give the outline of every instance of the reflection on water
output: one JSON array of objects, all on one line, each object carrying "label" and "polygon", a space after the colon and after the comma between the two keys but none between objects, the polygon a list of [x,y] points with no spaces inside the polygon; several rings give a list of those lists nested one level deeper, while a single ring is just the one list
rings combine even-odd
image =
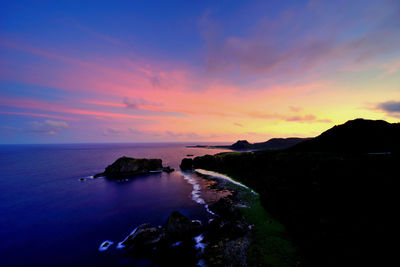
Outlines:
[{"label": "reflection on water", "polygon": [[[126,237],[136,226],[146,222],[156,225],[162,225],[171,211],[176,210],[194,219],[206,220],[210,216],[202,204],[192,200],[194,185],[187,182],[180,172],[147,174],[127,180],[89,179],[93,174],[100,172],[108,165],[121,156],[161,158],[164,164],[178,169],[180,161],[186,154],[203,155],[207,153],[217,153],[223,151],[197,148],[187,148],[181,144],[86,144],[82,145],[30,145],[0,146],[0,161],[2,172],[0,179],[0,235],[2,239],[0,243],[2,253],[1,264],[6,265],[12,264],[19,265],[88,265],[105,265],[126,264],[147,265],[148,261],[144,260],[136,261],[121,256],[121,252],[112,248]],[[106,252],[99,252],[99,246],[106,240],[114,242]],[[208,181],[198,182],[201,190]],[[200,197],[207,203],[208,199],[200,193]],[[198,177],[199,181],[205,180]]]}]

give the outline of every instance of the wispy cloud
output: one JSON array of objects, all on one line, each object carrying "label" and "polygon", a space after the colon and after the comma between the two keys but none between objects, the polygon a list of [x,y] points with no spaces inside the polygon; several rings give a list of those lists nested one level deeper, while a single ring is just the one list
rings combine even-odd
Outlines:
[{"label": "wispy cloud", "polygon": [[290,106],[289,109],[293,112],[298,112],[302,110],[302,108],[300,107],[294,106]]},{"label": "wispy cloud", "polygon": [[[242,74],[285,76],[292,76],[298,74],[303,74],[308,71],[342,67],[348,64],[358,63],[362,64],[379,56],[384,55],[399,49],[400,33],[398,29],[400,9],[397,1],[368,1],[368,5],[345,1],[335,1],[335,5],[328,1],[311,1],[307,6],[283,11],[276,19],[262,19],[254,28],[250,34],[243,35],[225,34],[222,22],[211,19],[213,13],[208,12],[201,19],[200,23],[207,45],[208,52],[207,57],[208,68],[211,72],[232,71],[240,70]],[[220,29],[217,35],[215,29]]]},{"label": "wispy cloud", "polygon": [[[156,141],[214,138],[234,139],[248,133],[259,140],[265,140],[266,136],[293,133],[308,135],[322,131],[332,122],[340,123],[361,113],[366,117],[382,117],[383,112],[392,118],[399,115],[396,101],[372,105],[374,109],[355,109],[372,99],[397,99],[400,43],[400,1],[381,0],[329,1],[312,0],[297,4],[294,8],[264,1],[262,8],[254,9],[255,2],[244,5],[254,11],[239,15],[240,19],[212,8],[203,14],[198,21],[201,36],[194,32],[189,35],[197,40],[184,40],[182,54],[179,48],[165,47],[166,43],[154,42],[151,47],[141,42],[142,30],[129,37],[111,25],[99,31],[94,25],[102,24],[69,25],[65,36],[62,32],[54,39],[39,34],[33,39],[31,35],[5,34],[0,41],[0,114],[13,126],[35,121],[29,128],[50,133],[46,128],[51,126],[43,120],[66,121],[73,136],[99,136],[98,140],[125,140]],[[80,33],[83,39],[68,43],[66,36]],[[46,94],[53,89],[61,94],[54,99]],[[278,11],[269,11],[264,5],[279,6]],[[189,27],[196,29],[196,21],[191,19]],[[236,12],[234,6],[226,12]],[[114,34],[126,40],[114,38]],[[142,44],[146,49],[138,49]],[[379,82],[371,83],[374,78]]]},{"label": "wispy cloud", "polygon": [[69,127],[68,123],[64,121],[46,120],[42,122],[34,121],[29,123],[30,127],[29,131],[36,133],[42,133],[48,135],[54,135],[68,128],[70,128]]},{"label": "wispy cloud", "polygon": [[141,98],[134,98],[124,97],[123,102],[126,108],[133,109],[138,109],[143,107],[144,106],[154,106],[158,107],[163,106],[163,104],[151,101],[146,100]]},{"label": "wispy cloud", "polygon": [[77,28],[97,38],[112,44],[117,45],[121,45],[121,42],[115,38],[111,37],[107,35],[94,30],[77,22],[77,21],[73,19],[69,19],[68,22],[73,25]]},{"label": "wispy cloud", "polygon": [[120,129],[111,128],[107,128],[103,131],[103,135],[106,136],[118,136],[124,133],[122,132],[124,131],[118,130]]}]

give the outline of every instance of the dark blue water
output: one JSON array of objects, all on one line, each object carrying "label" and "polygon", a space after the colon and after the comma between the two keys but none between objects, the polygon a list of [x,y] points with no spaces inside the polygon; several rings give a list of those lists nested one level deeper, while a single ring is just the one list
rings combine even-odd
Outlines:
[{"label": "dark blue water", "polygon": [[66,145],[0,145],[0,237],[1,265],[40,265],[44,266],[95,265],[139,264],[134,259],[123,257],[119,251],[112,247],[106,252],[98,252],[99,245],[106,239],[119,243],[138,225],[147,222],[157,225],[163,224],[170,213],[175,209],[194,219],[206,220],[208,215],[203,206],[193,201],[191,197],[192,187],[179,172],[144,175],[127,181],[113,181],[102,178],[80,181],[79,178],[89,176],[100,172],[119,157],[124,156],[154,158],[161,158],[164,164],[177,169],[181,160],[186,154],[203,155],[209,153],[217,153],[223,151],[198,148],[186,148],[184,144],[70,144]]}]

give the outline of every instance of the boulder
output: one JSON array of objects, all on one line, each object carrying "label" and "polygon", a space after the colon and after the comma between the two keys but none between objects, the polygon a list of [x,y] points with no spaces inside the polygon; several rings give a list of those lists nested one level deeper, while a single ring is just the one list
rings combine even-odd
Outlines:
[{"label": "boulder", "polygon": [[233,202],[229,197],[225,197],[220,199],[216,202],[210,205],[209,204],[209,209],[225,220],[238,220],[242,217],[240,211],[235,208]]},{"label": "boulder", "polygon": [[174,169],[169,166],[165,167],[163,167],[163,171],[167,173],[170,173],[174,171]]},{"label": "boulder", "polygon": [[214,218],[206,227],[206,231],[204,240],[207,242],[216,242],[220,240],[233,240],[246,235],[249,231],[248,224],[241,220],[227,221],[220,218]]},{"label": "boulder", "polygon": [[229,221],[223,225],[221,231],[222,231],[224,236],[230,240],[236,239],[245,235],[249,232],[249,226],[245,222],[238,220],[234,221]]},{"label": "boulder", "polygon": [[94,178],[101,176],[105,176],[108,178],[118,179],[135,176],[135,175],[147,173],[153,171],[163,171],[162,160],[160,159],[153,159],[135,158],[125,157],[125,156],[118,159],[112,164],[107,167],[103,173],[95,174]]},{"label": "boulder", "polygon": [[135,231],[124,240],[121,244],[127,248],[143,249],[155,246],[160,241],[163,236],[163,231],[159,228],[150,226],[149,224],[143,224],[138,227],[137,227]]},{"label": "boulder", "polygon": [[177,211],[175,211],[170,214],[164,226],[167,235],[168,235],[173,239],[190,239],[194,236],[200,233],[202,228],[201,224],[197,221],[193,221],[188,218]]},{"label": "boulder", "polygon": [[187,158],[183,158],[185,159],[182,159],[180,166],[181,170],[192,170],[193,168],[193,159]]}]

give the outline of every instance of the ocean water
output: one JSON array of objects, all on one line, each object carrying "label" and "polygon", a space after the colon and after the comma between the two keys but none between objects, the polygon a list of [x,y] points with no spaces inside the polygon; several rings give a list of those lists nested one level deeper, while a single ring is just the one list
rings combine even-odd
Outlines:
[{"label": "ocean water", "polygon": [[[186,148],[186,144],[69,144],[67,145],[0,145],[0,265],[4,266],[17,265],[63,266],[72,265],[84,266],[91,265],[109,266],[118,265],[132,265],[143,266],[152,265],[148,261],[124,256],[116,247],[136,226],[146,222],[161,226],[172,211],[177,210],[194,219],[205,221],[210,217],[205,208],[204,201],[200,196],[200,185],[193,181],[196,177],[179,172],[179,162],[188,154],[197,156],[222,152],[227,150],[196,148]],[[178,170],[171,173],[153,173],[122,181],[109,180],[104,178],[90,179],[90,176],[103,171],[105,167],[121,156],[156,158],[162,158],[164,167],[168,165]],[[107,239],[115,243],[106,252],[99,251],[100,244]],[[87,177],[83,182],[79,179],[83,177]]]}]

